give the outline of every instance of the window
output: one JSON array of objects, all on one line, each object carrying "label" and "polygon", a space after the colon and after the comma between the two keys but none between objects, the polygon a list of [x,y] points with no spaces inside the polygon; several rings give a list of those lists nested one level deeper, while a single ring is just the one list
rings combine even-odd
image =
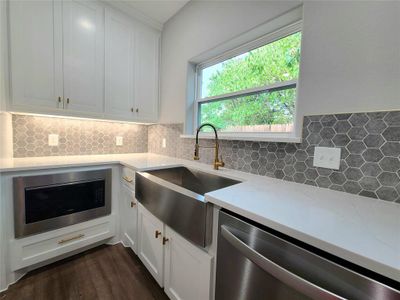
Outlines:
[{"label": "window", "polygon": [[206,122],[214,124],[221,132],[246,134],[253,133],[290,133],[294,131],[295,108],[296,102],[296,89],[299,70],[301,38],[300,24],[296,24],[241,47],[223,55],[216,59],[197,65],[197,85],[196,104],[198,125]]}]

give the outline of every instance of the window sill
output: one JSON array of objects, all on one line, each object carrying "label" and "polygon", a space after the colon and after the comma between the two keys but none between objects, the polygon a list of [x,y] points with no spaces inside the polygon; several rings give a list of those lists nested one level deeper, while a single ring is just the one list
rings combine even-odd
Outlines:
[{"label": "window sill", "polygon": [[[295,143],[301,143],[301,137],[298,137],[290,135],[278,134],[254,133],[245,134],[237,133],[218,133],[219,140],[240,140],[247,141],[268,142],[272,142]],[[199,138],[202,139],[214,139],[214,134],[204,133],[200,133]],[[182,138],[193,139],[197,136],[193,134],[184,134],[179,136]]]}]

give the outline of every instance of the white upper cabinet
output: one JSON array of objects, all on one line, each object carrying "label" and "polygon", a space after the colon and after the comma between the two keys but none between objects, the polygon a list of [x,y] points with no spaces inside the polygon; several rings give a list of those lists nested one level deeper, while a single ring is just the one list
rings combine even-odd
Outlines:
[{"label": "white upper cabinet", "polygon": [[131,20],[122,15],[111,10],[106,10],[106,83],[105,87],[106,95],[106,116],[118,116],[128,120],[134,120],[146,122],[156,122],[158,117],[159,93],[159,45],[160,33]]},{"label": "white upper cabinet", "polygon": [[62,109],[63,105],[62,101],[63,93],[62,64],[62,37],[61,32],[62,28],[61,19],[62,9],[60,1],[10,1],[10,19],[11,65],[12,101],[14,106],[23,106],[29,108],[39,108]]},{"label": "white upper cabinet", "polygon": [[132,21],[124,16],[110,10],[106,10],[106,24],[105,33],[106,37],[105,68],[106,72],[105,81],[105,106],[106,115],[113,117],[115,116],[133,120],[134,116],[133,108],[134,106],[134,26]]},{"label": "white upper cabinet", "polygon": [[158,116],[159,96],[159,46],[160,34],[157,32],[143,27],[136,30],[135,39],[136,48],[135,55],[135,110],[137,119],[143,121],[157,121]]},{"label": "white upper cabinet", "polygon": [[146,122],[156,122],[158,115],[159,95],[158,87],[159,77],[159,46],[160,32],[108,7],[99,1],[60,0],[48,1],[10,1],[11,82],[12,86],[12,97],[7,109],[13,111],[64,115]]},{"label": "white upper cabinet", "polygon": [[65,108],[69,110],[83,112],[93,112],[100,113],[104,111],[104,98],[103,94],[104,88],[104,8],[95,2],[91,1],[63,1],[63,34],[64,56],[64,88]]}]

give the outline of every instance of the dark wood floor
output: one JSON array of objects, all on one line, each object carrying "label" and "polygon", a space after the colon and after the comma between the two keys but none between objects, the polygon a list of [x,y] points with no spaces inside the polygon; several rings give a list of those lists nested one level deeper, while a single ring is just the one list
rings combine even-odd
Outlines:
[{"label": "dark wood floor", "polygon": [[139,299],[169,299],[166,295],[143,265],[135,254],[129,249],[124,248],[121,244],[111,246],[101,246],[78,255],[36,270],[29,273],[14,285],[10,286],[6,292],[0,294],[0,300],[23,300],[27,299],[32,300],[38,299],[42,300],[67,299]]}]

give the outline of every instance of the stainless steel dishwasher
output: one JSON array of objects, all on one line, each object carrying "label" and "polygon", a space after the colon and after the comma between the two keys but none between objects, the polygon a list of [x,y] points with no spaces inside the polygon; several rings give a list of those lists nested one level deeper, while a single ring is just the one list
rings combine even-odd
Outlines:
[{"label": "stainless steel dishwasher", "polygon": [[352,269],[342,260],[322,251],[285,236],[273,230],[262,226],[226,211],[221,210],[219,214],[219,223],[216,286],[216,300],[227,299],[232,300],[239,299],[243,300],[264,299],[272,300],[279,299],[291,300],[296,299],[353,299],[360,300],[376,299],[389,300],[400,299],[399,283],[366,270],[367,275],[359,270],[363,269],[354,265]]}]

